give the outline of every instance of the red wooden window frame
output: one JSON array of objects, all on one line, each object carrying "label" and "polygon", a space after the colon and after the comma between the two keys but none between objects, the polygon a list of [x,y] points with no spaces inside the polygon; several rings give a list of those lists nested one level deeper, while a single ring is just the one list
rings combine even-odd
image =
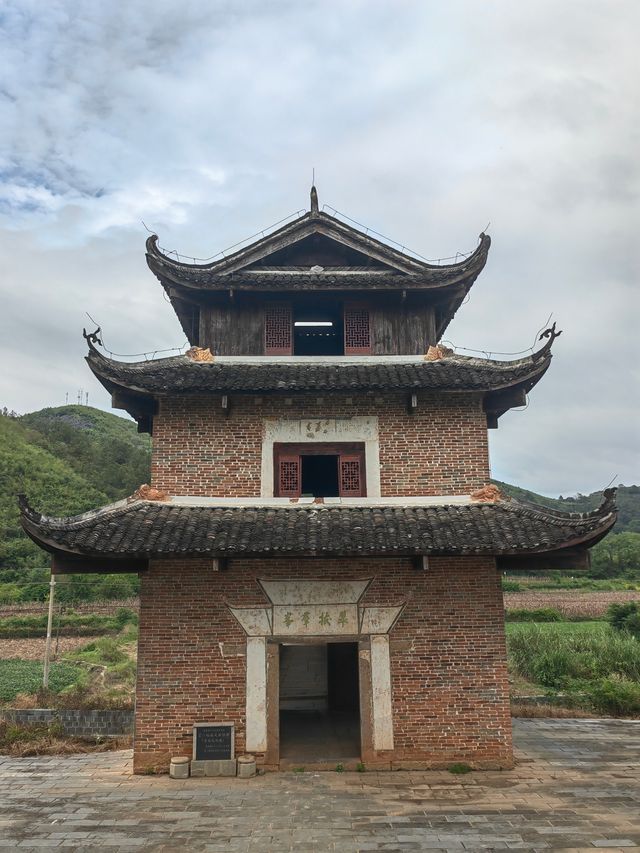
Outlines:
[{"label": "red wooden window frame", "polygon": [[282,453],[277,456],[276,481],[277,495],[285,497],[299,497],[301,493],[302,477],[302,470],[300,454]]},{"label": "red wooden window frame", "polygon": [[338,464],[339,492],[341,497],[360,497],[364,496],[362,487],[363,473],[363,460],[361,454],[352,454],[346,453],[339,455]]},{"label": "red wooden window frame", "polygon": [[349,302],[344,305],[343,315],[344,319],[344,355],[371,354],[372,349],[371,342],[371,320],[369,307],[366,303],[356,302]]},{"label": "red wooden window frame", "polygon": [[[308,443],[274,443],[274,497],[300,497],[302,490],[302,462],[300,457],[304,455],[334,455],[338,457],[339,497],[366,497],[366,487],[365,450],[364,443],[333,443],[312,442]],[[297,467],[297,483],[292,483],[292,465]],[[357,478],[354,482],[354,473]]]},{"label": "red wooden window frame", "polygon": [[293,351],[293,315],[291,303],[285,302],[273,302],[265,304],[264,313],[264,349],[265,355],[291,355]]}]

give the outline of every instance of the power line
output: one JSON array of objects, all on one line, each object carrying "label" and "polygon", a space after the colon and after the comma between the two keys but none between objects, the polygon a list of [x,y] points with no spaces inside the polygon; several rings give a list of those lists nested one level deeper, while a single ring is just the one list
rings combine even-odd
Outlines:
[{"label": "power line", "polygon": [[[122,357],[126,358],[133,357],[145,357],[145,359],[152,360],[156,355],[169,352],[182,352],[182,350],[190,344],[187,339],[178,347],[174,347],[145,352],[124,354],[115,352],[109,349],[104,343],[104,335],[102,335],[102,340],[101,344],[103,349],[111,356]],[[86,316],[100,329],[103,327],[87,312],[85,311]],[[148,358],[150,355],[151,359]]]},{"label": "power line", "polygon": [[535,336],[533,344],[528,348],[520,351],[510,352],[506,352],[487,350],[480,350],[462,346],[458,346],[449,340],[443,340],[442,342],[450,346],[455,350],[460,350],[482,354],[489,359],[493,355],[513,356],[522,355],[533,352],[540,335],[544,330],[548,328],[548,325],[553,316],[553,313],[551,313],[542,327],[538,331]]}]

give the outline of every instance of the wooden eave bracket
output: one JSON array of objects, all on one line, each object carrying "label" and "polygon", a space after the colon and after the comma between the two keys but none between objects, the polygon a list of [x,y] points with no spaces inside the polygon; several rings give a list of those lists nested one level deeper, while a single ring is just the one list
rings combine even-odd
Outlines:
[{"label": "wooden eave bracket", "polygon": [[514,388],[496,392],[490,392],[485,395],[483,402],[483,409],[487,418],[487,429],[498,429],[498,419],[509,410],[513,408],[518,408],[526,405],[526,390],[523,388]]},{"label": "wooden eave bracket", "polygon": [[112,393],[112,407],[125,410],[137,421],[139,433],[147,433],[152,434],[153,422],[153,418],[158,412],[158,403],[156,399],[147,397],[140,396],[120,390],[114,390]]}]

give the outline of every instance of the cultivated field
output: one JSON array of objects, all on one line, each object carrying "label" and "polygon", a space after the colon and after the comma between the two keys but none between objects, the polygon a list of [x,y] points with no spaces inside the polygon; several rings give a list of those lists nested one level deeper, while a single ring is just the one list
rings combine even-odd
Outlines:
[{"label": "cultivated field", "polygon": [[634,590],[607,591],[553,590],[542,590],[533,589],[522,592],[504,592],[504,605],[507,610],[526,609],[531,610],[549,608],[555,609],[568,618],[574,618],[603,617],[611,604],[632,601],[640,601],[640,591]]}]

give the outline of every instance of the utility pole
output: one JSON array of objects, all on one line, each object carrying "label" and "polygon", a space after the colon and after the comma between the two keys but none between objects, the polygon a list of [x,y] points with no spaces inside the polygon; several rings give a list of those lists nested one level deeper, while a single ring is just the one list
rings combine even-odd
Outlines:
[{"label": "utility pole", "polygon": [[43,690],[48,689],[50,664],[50,658],[52,635],[52,630],[55,586],[56,585],[55,576],[52,571],[50,582],[49,604],[47,629],[43,675]]}]

